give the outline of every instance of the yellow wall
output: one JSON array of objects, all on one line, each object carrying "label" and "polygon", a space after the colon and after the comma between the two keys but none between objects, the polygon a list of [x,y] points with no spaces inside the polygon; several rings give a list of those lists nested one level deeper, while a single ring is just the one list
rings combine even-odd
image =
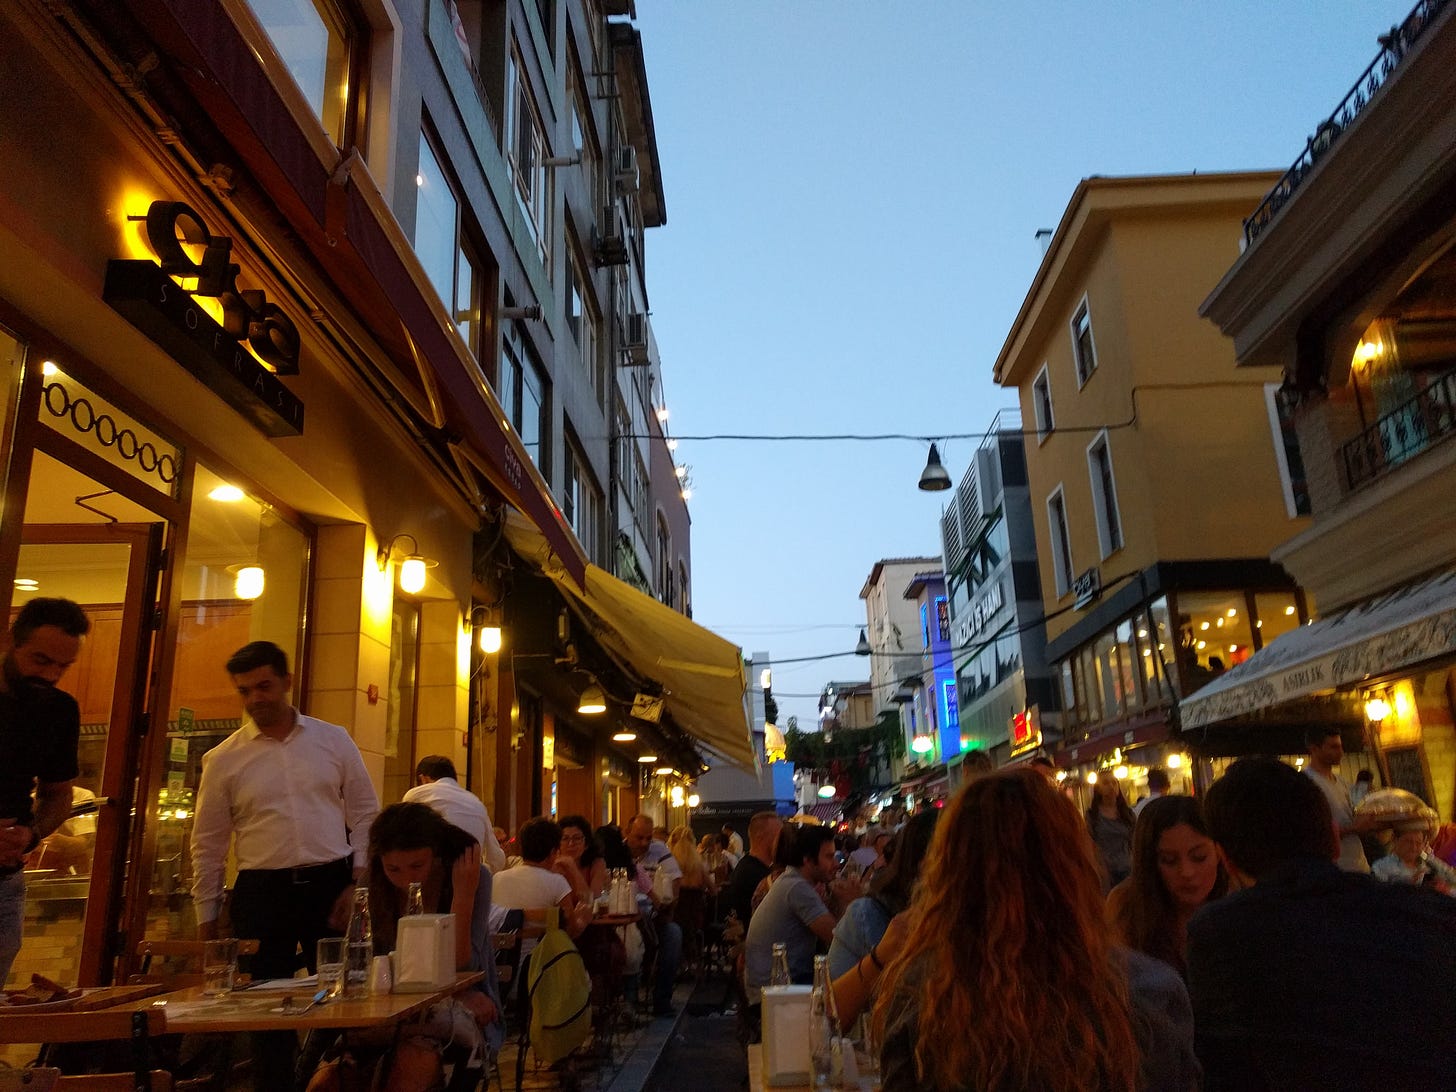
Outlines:
[{"label": "yellow wall", "polygon": [[[1071,595],[1057,595],[1045,499],[1061,483],[1069,522],[1073,575],[1097,565],[1104,586],[1121,574],[1139,571],[1159,560],[1261,557],[1302,528],[1304,521],[1287,517],[1262,385],[1280,380],[1277,369],[1235,369],[1231,345],[1197,315],[1197,306],[1236,256],[1241,205],[1224,194],[1211,204],[1161,206],[1145,192],[1139,207],[1099,208],[1105,197],[1092,187],[1062,243],[1065,255],[1051,255],[1051,275],[1007,341],[1013,348],[1002,375],[1018,387],[1025,427],[1035,427],[1032,385],[1043,363],[1047,363],[1056,430],[1041,442],[1028,441],[1028,470],[1043,588],[1048,609],[1070,604]],[[1108,430],[1124,543],[1106,558],[1101,557],[1087,454],[1098,426],[1128,423]],[[1098,368],[1078,390],[1070,321],[1086,293]],[[1079,618],[1069,613],[1048,621],[1048,637],[1055,637]],[[1165,201],[1178,194],[1182,180],[1173,179],[1161,196]],[[1259,188],[1242,180],[1236,188],[1252,192]]]}]

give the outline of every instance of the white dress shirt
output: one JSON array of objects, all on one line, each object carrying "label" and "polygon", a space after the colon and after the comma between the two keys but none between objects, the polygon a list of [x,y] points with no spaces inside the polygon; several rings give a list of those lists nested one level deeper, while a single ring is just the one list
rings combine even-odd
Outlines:
[{"label": "white dress shirt", "polygon": [[410,789],[402,797],[403,802],[422,803],[432,808],[453,825],[467,832],[479,842],[486,862],[493,873],[504,870],[506,862],[505,855],[494,834],[486,807],[481,800],[451,777],[442,777]]},{"label": "white dress shirt", "polygon": [[295,713],[297,723],[287,737],[279,741],[265,734],[250,720],[203,757],[192,836],[194,912],[199,923],[216,920],[223,886],[225,857],[232,839],[238,870],[295,868],[323,864],[351,856],[356,870],[366,867],[369,829],[379,809],[377,796],[356,744],[343,727]]}]

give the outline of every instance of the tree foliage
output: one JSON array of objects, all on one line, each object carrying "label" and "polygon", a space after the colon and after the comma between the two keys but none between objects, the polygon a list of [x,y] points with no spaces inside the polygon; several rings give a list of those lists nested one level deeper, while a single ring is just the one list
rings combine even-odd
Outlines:
[{"label": "tree foliage", "polygon": [[792,725],[785,731],[786,757],[799,770],[812,770],[828,776],[820,779],[833,781],[842,796],[871,787],[877,768],[888,766],[891,759],[904,754],[903,735],[898,715],[885,712],[874,725],[860,729],[837,729],[829,738],[819,731],[805,732]]}]

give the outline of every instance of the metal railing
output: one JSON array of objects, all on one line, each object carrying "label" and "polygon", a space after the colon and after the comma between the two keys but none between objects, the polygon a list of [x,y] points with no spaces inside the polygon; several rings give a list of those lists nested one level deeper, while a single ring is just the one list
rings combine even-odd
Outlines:
[{"label": "metal railing", "polygon": [[1324,156],[1399,66],[1413,46],[1435,21],[1449,0],[1419,0],[1404,22],[1379,37],[1380,51],[1333,112],[1317,126],[1300,155],[1265,197],[1253,214],[1243,222],[1246,244],[1251,245],[1312,171],[1317,161]]},{"label": "metal railing", "polygon": [[1456,433],[1456,370],[1450,370],[1340,447],[1347,490],[1353,491]]}]

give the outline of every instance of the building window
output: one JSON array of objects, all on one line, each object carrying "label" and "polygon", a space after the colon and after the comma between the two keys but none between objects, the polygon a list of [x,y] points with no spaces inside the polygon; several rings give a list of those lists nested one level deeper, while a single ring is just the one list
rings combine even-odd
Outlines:
[{"label": "building window", "polygon": [[1042,442],[1055,427],[1050,390],[1048,366],[1044,364],[1033,382],[1032,397],[1038,440]]},{"label": "building window", "polygon": [[539,115],[523,75],[523,67],[519,54],[512,50],[508,73],[506,143],[507,158],[518,201],[525,216],[527,228],[536,244],[543,267],[549,268],[550,241],[549,228],[551,178],[544,164],[546,157],[544,131]]},{"label": "building window", "polygon": [[929,607],[928,603],[922,602],[920,605],[920,621],[922,629],[922,651],[931,648],[931,640],[929,618]]},{"label": "building window", "polygon": [[671,536],[665,519],[660,512],[657,519],[657,538],[656,581],[660,600],[667,606],[672,606],[674,602],[674,590],[671,551]]},{"label": "building window", "polygon": [[1071,322],[1071,330],[1076,371],[1079,387],[1085,384],[1096,369],[1097,365],[1088,301],[1085,295]]},{"label": "building window", "polygon": [[1280,396],[1280,384],[1264,384],[1264,390],[1276,463],[1279,472],[1287,514],[1291,518],[1310,515],[1312,510],[1307,477],[1293,417],[1293,406],[1291,400]]},{"label": "building window", "polygon": [[1073,580],[1073,569],[1067,516],[1062,487],[1058,487],[1046,500],[1050,533],[1056,594],[1060,598],[1070,590]]},{"label": "building window", "polygon": [[353,142],[349,134],[352,99],[357,98],[354,56],[358,53],[358,33],[335,2],[328,0],[249,0],[249,7],[293,79],[334,143],[342,148]]},{"label": "building window", "polygon": [[1104,429],[1087,449],[1087,458],[1094,505],[1101,558],[1105,559],[1123,546],[1123,540],[1108,434]]},{"label": "building window", "polygon": [[683,562],[679,561],[678,566],[678,584],[680,609],[686,616],[691,617],[690,589],[688,573],[686,566]]},{"label": "building window", "polygon": [[480,315],[481,277],[478,265],[461,227],[460,203],[435,153],[428,135],[422,131],[416,180],[418,195],[413,243],[416,254],[443,302],[447,302],[454,325],[473,355],[480,357]]},{"label": "building window", "polygon": [[598,344],[599,321],[590,301],[591,282],[575,248],[569,247],[567,266],[566,324],[576,342],[583,366],[599,405],[604,394],[605,380],[599,357]]},{"label": "building window", "polygon": [[591,559],[597,556],[601,505],[601,494],[591,477],[589,467],[576,444],[569,437],[564,445],[563,515]]},{"label": "building window", "polygon": [[516,430],[529,456],[543,475],[549,477],[549,427],[546,420],[548,406],[546,381],[517,334],[503,338],[499,396],[502,408],[511,424]]}]

